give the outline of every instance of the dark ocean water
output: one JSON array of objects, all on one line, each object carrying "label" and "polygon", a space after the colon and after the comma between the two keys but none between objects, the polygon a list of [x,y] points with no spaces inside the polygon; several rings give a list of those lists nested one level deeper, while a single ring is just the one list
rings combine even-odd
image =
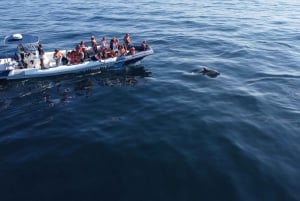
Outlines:
[{"label": "dark ocean water", "polygon": [[[88,41],[91,34],[100,40],[101,36],[123,38],[124,33],[130,33],[132,41],[138,45],[145,38],[155,51],[154,55],[146,58],[137,66],[117,71],[104,71],[95,75],[65,76],[43,79],[17,81],[0,84],[0,201],[40,201],[93,200],[162,201],[218,200],[222,201],[247,200],[293,201],[300,200],[300,70],[300,2],[295,0],[276,1],[253,0],[207,1],[197,0],[181,1],[175,0],[171,2],[156,0],[122,1],[84,1],[70,0],[65,3],[58,0],[0,1],[1,14],[0,37],[14,33],[32,33],[40,36],[46,50],[52,51],[56,48],[71,48],[82,39]],[[222,74],[214,79],[196,72],[204,66],[218,71]]]}]

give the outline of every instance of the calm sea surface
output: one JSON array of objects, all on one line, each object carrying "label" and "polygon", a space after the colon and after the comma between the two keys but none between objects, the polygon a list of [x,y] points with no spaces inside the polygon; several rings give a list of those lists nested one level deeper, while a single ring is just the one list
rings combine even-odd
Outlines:
[{"label": "calm sea surface", "polygon": [[[122,39],[125,33],[129,33],[134,44],[139,44],[146,39],[156,53],[146,58],[137,66],[117,71],[104,71],[95,75],[67,76],[0,83],[0,201],[75,201],[92,200],[133,201],[188,201],[210,200],[223,201],[246,200],[295,201],[300,199],[300,22],[300,2],[296,0],[244,0],[212,1],[197,0],[181,1],[177,0],[169,1],[154,0],[116,1],[70,0],[66,2],[55,0],[0,1],[1,27],[0,37],[14,33],[31,33],[39,36],[45,50],[52,51],[56,48],[69,49],[82,40],[87,41],[93,35],[99,40],[104,36],[109,40],[112,36]],[[221,72],[217,78],[211,78],[197,72],[204,66]]]}]

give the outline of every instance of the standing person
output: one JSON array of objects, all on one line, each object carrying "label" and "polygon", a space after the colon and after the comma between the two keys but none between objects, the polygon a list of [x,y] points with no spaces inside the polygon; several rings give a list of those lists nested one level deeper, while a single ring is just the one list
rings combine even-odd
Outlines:
[{"label": "standing person", "polygon": [[59,66],[61,63],[62,56],[61,52],[57,49],[55,49],[55,51],[53,55],[53,58],[56,62],[56,66]]},{"label": "standing person", "polygon": [[86,48],[86,46],[83,40],[79,43],[79,45],[82,49],[84,52]]},{"label": "standing person", "polygon": [[91,39],[91,44],[95,54],[96,53],[98,52],[97,49],[97,45],[98,45],[96,40],[94,36],[92,36]]},{"label": "standing person", "polygon": [[45,69],[44,62],[44,57],[45,53],[43,49],[43,47],[41,43],[40,42],[38,46],[38,50],[40,61],[40,63],[41,69]]},{"label": "standing person", "polygon": [[104,36],[101,41],[101,50],[105,49],[107,46],[106,40]]},{"label": "standing person", "polygon": [[110,41],[110,50],[113,51],[118,51],[119,45],[119,40],[117,38],[113,37]]},{"label": "standing person", "polygon": [[113,51],[114,50],[114,46],[115,38],[112,38],[110,41],[110,50]]},{"label": "standing person", "polygon": [[125,48],[126,50],[130,47],[127,46],[129,46],[131,42],[130,37],[128,33],[126,33],[124,37],[124,42]]},{"label": "standing person", "polygon": [[88,53],[86,49],[86,45],[85,45],[84,41],[81,41],[79,44],[79,45],[81,48],[84,54],[84,59],[87,59],[88,57]]},{"label": "standing person", "polygon": [[115,47],[113,47],[114,51],[117,51],[119,47],[119,39],[117,38],[115,38],[113,46]]}]

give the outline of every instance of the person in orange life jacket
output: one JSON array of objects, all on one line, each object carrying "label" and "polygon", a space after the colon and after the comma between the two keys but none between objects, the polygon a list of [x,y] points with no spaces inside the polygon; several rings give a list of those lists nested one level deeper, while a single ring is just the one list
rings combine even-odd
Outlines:
[{"label": "person in orange life jacket", "polygon": [[56,66],[59,66],[61,64],[62,54],[58,49],[55,49],[55,51],[53,55],[53,58],[56,62]]}]

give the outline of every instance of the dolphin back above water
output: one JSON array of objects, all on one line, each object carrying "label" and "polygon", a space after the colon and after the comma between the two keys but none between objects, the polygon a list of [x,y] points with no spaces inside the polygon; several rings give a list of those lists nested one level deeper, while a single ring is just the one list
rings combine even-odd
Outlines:
[{"label": "dolphin back above water", "polygon": [[219,75],[221,74],[217,71],[212,69],[209,69],[205,67],[204,66],[200,72],[201,73],[204,75],[206,75],[212,78],[214,78],[218,76]]}]

